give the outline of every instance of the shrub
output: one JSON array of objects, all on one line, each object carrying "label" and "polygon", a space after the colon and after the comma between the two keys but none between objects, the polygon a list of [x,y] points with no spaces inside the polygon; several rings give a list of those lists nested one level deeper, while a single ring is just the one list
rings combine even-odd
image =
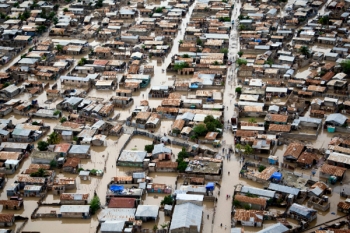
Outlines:
[{"label": "shrub", "polygon": [[152,153],[153,149],[154,149],[154,145],[145,145],[145,149],[144,147],[145,151],[147,151],[147,153]]}]

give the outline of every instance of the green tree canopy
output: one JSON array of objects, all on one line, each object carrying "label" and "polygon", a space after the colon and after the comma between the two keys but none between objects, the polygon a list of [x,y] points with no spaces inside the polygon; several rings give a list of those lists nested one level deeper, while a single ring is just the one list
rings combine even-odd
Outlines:
[{"label": "green tree canopy", "polygon": [[343,60],[340,64],[342,68],[344,73],[349,74],[350,74],[350,60],[348,59],[344,59],[346,60]]},{"label": "green tree canopy", "polygon": [[182,70],[184,68],[188,68],[189,66],[190,65],[186,62],[181,62],[174,64],[174,70],[178,71],[176,70]]},{"label": "green tree canopy", "polygon": [[90,207],[92,214],[95,214],[97,211],[98,210],[100,209],[100,200],[98,196],[96,194],[91,201],[90,203]]},{"label": "green tree canopy", "polygon": [[171,195],[167,195],[167,197],[166,195],[162,201],[161,200],[161,205],[172,205],[173,203],[173,197],[172,199]]},{"label": "green tree canopy", "polygon": [[243,65],[247,65],[247,60],[245,59],[240,58],[236,60],[236,62],[238,65],[239,66]]},{"label": "green tree canopy", "polygon": [[49,143],[48,143],[45,141],[39,141],[38,144],[38,149],[41,151],[46,151],[48,149]]},{"label": "green tree canopy", "polygon": [[205,124],[196,124],[198,125],[194,126],[192,131],[197,135],[200,136],[205,136],[208,131]]},{"label": "green tree canopy", "polygon": [[47,143],[48,142],[50,144],[56,144],[60,143],[61,139],[59,134],[55,132],[52,132],[48,137]]}]

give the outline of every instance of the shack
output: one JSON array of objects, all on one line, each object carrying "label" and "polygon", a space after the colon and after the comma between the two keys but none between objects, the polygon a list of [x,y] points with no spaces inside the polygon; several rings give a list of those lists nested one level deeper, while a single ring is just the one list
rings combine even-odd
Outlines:
[{"label": "shack", "polygon": [[135,219],[137,220],[141,220],[144,222],[152,220],[156,221],[157,217],[158,219],[159,206],[157,205],[138,205],[135,215]]},{"label": "shack", "polygon": [[90,217],[90,206],[88,205],[62,205],[60,208],[61,217],[66,218],[82,218],[86,219]]}]

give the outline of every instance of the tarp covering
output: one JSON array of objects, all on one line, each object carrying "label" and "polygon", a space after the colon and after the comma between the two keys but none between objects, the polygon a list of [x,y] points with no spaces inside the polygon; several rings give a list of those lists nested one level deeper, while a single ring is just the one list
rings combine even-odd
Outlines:
[{"label": "tarp covering", "polygon": [[271,177],[273,179],[277,180],[281,180],[282,178],[282,174],[279,172],[274,172]]},{"label": "tarp covering", "polygon": [[211,191],[214,190],[215,186],[216,185],[212,182],[209,182],[208,184],[207,182],[206,189]]},{"label": "tarp covering", "polygon": [[111,191],[116,192],[122,192],[124,190],[124,186],[120,185],[111,185],[110,188]]}]

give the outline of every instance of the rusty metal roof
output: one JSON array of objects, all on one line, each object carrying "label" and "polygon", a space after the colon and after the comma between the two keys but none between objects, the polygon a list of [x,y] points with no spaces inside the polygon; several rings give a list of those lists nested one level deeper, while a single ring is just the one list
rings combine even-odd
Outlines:
[{"label": "rusty metal roof", "polygon": [[255,198],[242,195],[238,195],[240,194],[236,195],[235,194],[234,200],[236,200],[240,202],[248,203],[264,206],[266,206],[266,199],[264,198]]},{"label": "rusty metal roof", "polygon": [[346,171],[347,169],[343,167],[340,167],[331,165],[324,163],[326,164],[323,164],[320,170],[320,172],[331,175],[339,177],[342,177]]},{"label": "rusty metal roof", "polygon": [[295,158],[296,159],[298,159],[304,148],[304,145],[299,143],[291,143],[287,148],[284,154],[284,156],[291,156]]}]

